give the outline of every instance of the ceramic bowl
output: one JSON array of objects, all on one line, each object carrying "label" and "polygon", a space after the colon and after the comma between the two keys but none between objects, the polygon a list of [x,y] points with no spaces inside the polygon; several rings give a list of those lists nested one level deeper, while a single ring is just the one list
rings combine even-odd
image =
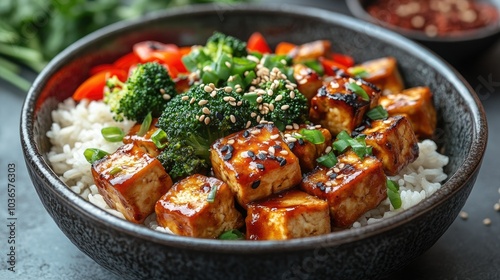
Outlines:
[{"label": "ceramic bowl", "polygon": [[[500,18],[484,27],[468,31],[455,35],[430,37],[421,31],[405,29],[389,24],[372,16],[367,12],[366,8],[373,0],[347,0],[346,3],[352,15],[358,18],[378,25],[401,34],[427,47],[449,62],[456,65],[467,63],[472,59],[477,58],[497,41],[500,37]],[[496,0],[484,0],[477,2],[482,2],[490,4],[495,7],[500,11],[500,1]]]},{"label": "ceramic bowl", "polygon": [[[121,22],[98,31],[78,41],[52,60],[37,78],[27,96],[22,112],[20,128],[22,147],[33,184],[45,208],[68,238],[82,251],[104,267],[126,279],[327,279],[378,279],[404,266],[432,246],[447,229],[456,217],[464,204],[474,184],[486,146],[487,130],[485,114],[475,93],[460,75],[433,54],[401,36],[349,17],[319,9],[291,6],[282,7],[245,5],[239,6],[204,5],[160,12],[134,21]],[[299,43],[320,39],[331,39],[336,51],[350,54],[358,61],[390,55],[398,59],[401,72],[408,86],[428,85],[433,91],[439,117],[436,141],[450,160],[444,171],[449,175],[442,188],[429,198],[412,208],[386,220],[356,229],[350,229],[319,236],[283,241],[235,241],[200,239],[164,234],[110,215],[72,192],[55,174],[48,162],[47,154],[51,146],[46,134],[52,124],[51,113],[58,104],[71,95],[77,86],[87,77],[89,69],[95,65],[112,61],[131,50],[132,44],[145,40],[155,40],[185,45],[202,44],[215,29],[245,39],[254,31],[261,31],[272,45],[284,40]]]}]

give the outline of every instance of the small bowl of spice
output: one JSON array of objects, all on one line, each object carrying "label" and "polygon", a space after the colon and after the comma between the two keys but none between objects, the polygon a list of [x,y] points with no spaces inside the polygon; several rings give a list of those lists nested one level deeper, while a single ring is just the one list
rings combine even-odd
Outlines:
[{"label": "small bowl of spice", "polygon": [[397,32],[426,46],[451,63],[462,63],[470,59],[477,58],[500,37],[500,22],[499,17],[500,1],[492,0],[486,1],[464,0],[347,0],[346,2],[352,14],[361,19],[366,20]]}]

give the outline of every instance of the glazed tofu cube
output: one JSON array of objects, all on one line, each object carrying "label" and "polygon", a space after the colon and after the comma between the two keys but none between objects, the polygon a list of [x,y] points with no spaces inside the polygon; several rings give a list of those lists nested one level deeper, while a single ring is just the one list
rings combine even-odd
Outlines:
[{"label": "glazed tofu cube", "polygon": [[328,202],[298,190],[291,190],[280,194],[274,195],[262,201],[249,203],[246,220],[247,239],[254,240],[283,240],[325,234],[331,231]]},{"label": "glazed tofu cube", "polygon": [[300,183],[302,178],[299,161],[295,155],[291,152],[278,129],[274,126],[270,124],[261,124],[254,127],[227,136],[216,141],[211,148],[211,161],[215,176],[227,183],[235,194],[238,202],[241,206],[246,207],[247,203],[270,196],[272,194],[286,190]]},{"label": "glazed tofu cube", "polygon": [[[317,94],[311,99],[311,103],[309,115],[311,122],[318,124],[329,130],[332,135],[336,135],[340,132],[344,130],[350,133],[361,124],[364,114],[371,108],[375,107],[378,103],[378,99],[380,95],[380,91],[376,88],[360,79],[356,80],[352,78],[342,77],[334,77],[324,82],[324,86],[319,89]],[[363,89],[367,94],[370,100],[365,100],[351,89],[351,84],[355,84]]]},{"label": "glazed tofu cube", "polygon": [[361,77],[365,80],[375,85],[382,90],[382,94],[398,93],[404,89],[404,85],[403,80],[397,66],[397,60],[393,57],[384,57],[364,62],[348,69],[348,73],[352,75],[356,75],[356,72],[362,71],[365,74]]},{"label": "glazed tofu cube", "polygon": [[[300,167],[302,172],[305,173],[310,171],[314,169],[316,165],[316,159],[323,155],[326,149],[331,146],[332,142],[332,138],[331,134],[327,129],[320,127],[310,126],[312,125],[300,124],[302,125],[287,126],[284,132],[284,138],[293,154],[295,154],[299,160]],[[323,143],[314,144],[306,139],[301,138],[301,131],[302,129],[309,130],[316,130],[320,132],[323,136],[325,140]],[[296,137],[298,134],[300,137]]]},{"label": "glazed tofu cube", "polygon": [[293,62],[298,63],[317,59],[320,57],[324,57],[329,56],[331,49],[331,42],[327,40],[318,40],[303,44],[297,47],[293,54]]},{"label": "glazed tofu cube", "polygon": [[387,197],[386,188],[386,177],[383,170],[381,161],[372,156],[368,156],[361,159],[352,151],[348,151],[338,157],[338,163],[332,168],[321,167],[306,175],[301,184],[301,189],[310,194],[318,197],[327,201],[329,205],[332,226],[340,228],[348,227],[366,212],[374,208]]},{"label": "glazed tofu cube", "polygon": [[383,96],[379,100],[379,104],[383,106],[391,116],[398,115],[402,115],[406,116],[412,125],[416,135],[420,139],[431,138],[434,134],[436,127],[436,111],[433,104],[432,93],[428,87],[417,87],[404,90],[399,93]]},{"label": "glazed tofu cube", "polygon": [[146,133],[142,135],[138,135],[140,131],[142,123],[138,123],[134,125],[123,139],[124,144],[129,144],[133,143],[140,148],[146,153],[153,157],[157,157],[159,155],[160,151],[152,141],[151,137],[159,128],[155,126],[158,119],[154,118],[152,121],[150,127],[146,132]]},{"label": "glazed tofu cube", "polygon": [[198,174],[194,174],[181,180],[174,184],[170,190],[156,202],[155,210],[157,217],[157,221],[160,226],[170,229],[173,233],[184,236],[204,238],[216,238],[225,231],[242,227],[244,223],[241,213],[235,208],[234,197],[231,190],[228,185],[219,179]]},{"label": "glazed tofu cube", "polygon": [[366,135],[365,141],[367,145],[372,146],[373,154],[382,162],[384,170],[387,175],[393,176],[398,174],[400,170],[417,158],[419,153],[418,141],[410,123],[404,116],[397,116],[393,117],[390,117],[384,120],[375,120],[371,122],[371,126],[364,129],[361,133]]},{"label": "glazed tofu cube", "polygon": [[142,223],[146,217],[154,212],[154,206],[157,200],[170,189],[172,185],[172,181],[170,177],[166,172],[160,162],[132,144],[128,144],[121,147],[114,153],[106,156],[92,164],[92,173],[99,192],[110,207],[122,213],[127,220],[136,223]]},{"label": "glazed tofu cube", "polygon": [[321,77],[313,70],[305,65],[300,63],[293,66],[294,72],[293,74],[295,79],[297,82],[297,89],[310,101],[316,94],[318,90],[323,85]]}]

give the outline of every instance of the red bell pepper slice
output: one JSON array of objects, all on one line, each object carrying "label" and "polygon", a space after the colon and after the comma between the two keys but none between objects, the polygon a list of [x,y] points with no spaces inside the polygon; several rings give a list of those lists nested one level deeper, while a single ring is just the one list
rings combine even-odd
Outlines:
[{"label": "red bell pepper slice", "polygon": [[297,48],[297,45],[287,42],[281,42],[279,43],[278,43],[275,49],[275,54],[280,55],[286,55],[290,54],[293,50]]},{"label": "red bell pepper slice", "polygon": [[148,62],[155,61],[157,58],[154,57],[154,53],[161,52],[178,52],[179,48],[174,44],[164,44],[159,42],[153,41],[145,41],[135,44],[133,47],[133,51],[139,58],[141,62]]},{"label": "red bell pepper slice", "polygon": [[116,69],[105,70],[93,75],[83,82],[75,91],[72,98],[76,101],[80,101],[84,99],[96,100],[100,100],[103,98],[104,90],[106,84],[106,80],[112,76],[116,76],[121,81],[125,81],[128,75],[126,71],[122,69],[118,69],[114,68]]},{"label": "red bell pepper slice", "polygon": [[339,53],[332,53],[331,56],[332,60],[345,66],[346,67],[350,67],[354,66],[355,62],[353,58],[351,56]]},{"label": "red bell pepper slice", "polygon": [[128,72],[132,66],[134,66],[141,62],[139,58],[135,53],[131,52],[129,53],[124,55],[116,60],[113,64],[114,68],[122,69]]},{"label": "red bell pepper slice", "polygon": [[330,75],[331,76],[336,74],[335,72],[337,71],[334,71],[340,69],[346,71],[349,68],[344,65],[330,59],[328,59],[324,57],[319,57],[319,59],[318,59],[321,64],[322,65],[326,75]]},{"label": "red bell pepper slice", "polygon": [[258,32],[254,32],[249,38],[247,43],[247,47],[248,51],[253,52],[253,51],[258,52],[264,54],[271,53],[271,50],[267,42],[262,34]]}]

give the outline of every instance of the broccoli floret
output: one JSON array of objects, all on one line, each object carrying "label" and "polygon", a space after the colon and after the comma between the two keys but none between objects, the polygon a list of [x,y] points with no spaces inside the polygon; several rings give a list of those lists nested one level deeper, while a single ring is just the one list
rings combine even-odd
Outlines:
[{"label": "broccoli floret", "polygon": [[258,118],[261,122],[263,120],[273,122],[279,129],[283,131],[286,125],[290,125],[294,123],[300,124],[307,122],[308,114],[308,102],[305,96],[296,89],[291,82],[285,79],[278,79],[262,83],[256,91],[245,94],[245,98],[253,101],[254,106],[257,106]]},{"label": "broccoli floret", "polygon": [[206,144],[197,143],[194,137],[191,141],[185,140],[176,140],[169,142],[163,151],[157,157],[162,164],[166,171],[174,181],[181,179],[195,173],[206,173],[209,167],[209,162],[206,158],[207,154]]},{"label": "broccoli floret", "polygon": [[[174,143],[168,151],[164,153],[162,161],[166,170],[173,170],[175,165],[175,172],[179,174],[191,174],[201,166],[209,166],[210,145],[216,140],[229,134],[243,129],[248,126],[257,124],[255,118],[251,118],[252,108],[249,102],[229,87],[221,88],[216,88],[205,85],[197,85],[191,87],[187,92],[177,95],[168,103],[160,117],[157,124],[165,133],[169,143]],[[182,162],[186,157],[194,167],[185,166],[181,163],[176,163],[175,158],[180,158]],[[166,159],[171,155],[174,159]]]},{"label": "broccoli floret", "polygon": [[125,83],[120,82],[116,77],[108,80],[107,85],[110,90],[104,95],[104,102],[109,104],[116,120],[120,121],[125,118],[140,122],[145,118],[148,113],[151,113],[153,117],[159,117],[169,100],[176,95],[175,85],[164,66],[155,62],[151,62],[138,65],[133,71]]},{"label": "broccoli floret", "polygon": [[207,39],[206,48],[211,52],[208,52],[216,56],[213,57],[215,61],[217,57],[217,53],[221,51],[234,57],[244,57],[248,54],[247,50],[247,46],[246,42],[232,36],[230,36],[220,32],[214,32],[212,36]]}]

